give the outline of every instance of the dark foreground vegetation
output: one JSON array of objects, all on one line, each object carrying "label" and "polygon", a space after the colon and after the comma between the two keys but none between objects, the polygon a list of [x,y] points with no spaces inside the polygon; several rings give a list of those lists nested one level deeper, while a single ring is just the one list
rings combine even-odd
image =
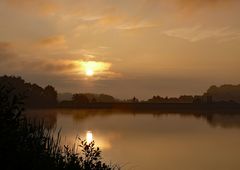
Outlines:
[{"label": "dark foreground vegetation", "polygon": [[[108,165],[101,161],[101,151],[94,146],[94,141],[88,145],[86,141],[79,139],[81,141],[79,146],[71,147],[65,146],[61,148],[60,141],[60,132],[56,138],[53,134],[53,131],[46,129],[43,123],[32,123],[22,116],[22,113],[24,104],[23,102],[24,96],[17,94],[15,88],[4,86],[0,86],[0,165],[2,170],[7,169],[42,170],[53,170],[57,169],[72,170],[103,170],[120,169],[116,166]],[[81,153],[76,152],[78,148]]]}]

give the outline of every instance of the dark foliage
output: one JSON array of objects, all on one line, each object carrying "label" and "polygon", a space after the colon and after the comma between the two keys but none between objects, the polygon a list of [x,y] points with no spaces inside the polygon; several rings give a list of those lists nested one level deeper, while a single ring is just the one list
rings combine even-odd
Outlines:
[{"label": "dark foliage", "polygon": [[89,100],[86,95],[82,94],[78,93],[80,94],[74,94],[72,98],[72,101],[77,104],[84,104],[89,103]]},{"label": "dark foliage", "polygon": [[208,89],[206,94],[210,95],[211,96],[212,96],[214,101],[221,101],[236,102],[240,103],[240,85],[223,85],[219,87],[215,86],[212,86]]},{"label": "dark foliage", "polygon": [[186,95],[180,96],[179,98],[175,97],[168,97],[154,96],[146,102],[153,103],[183,103],[181,104],[186,103],[212,103],[212,97],[209,95],[205,94],[200,96],[194,95],[196,96]]},{"label": "dark foliage", "polygon": [[[63,149],[60,144],[60,131],[56,137],[53,133],[53,131],[48,130],[43,123],[34,124],[23,117],[21,114],[23,110],[23,96],[16,94],[14,89],[3,85],[0,89],[0,157],[1,169],[10,169],[41,170],[39,169],[52,170],[56,169],[73,170],[77,169],[84,170],[105,170],[118,169],[114,166],[107,165],[101,161],[101,151],[94,146],[94,142],[89,144],[85,141],[81,139],[81,145],[71,149],[66,145]],[[79,154],[77,151],[78,147],[82,149]]]},{"label": "dark foliage", "polygon": [[0,78],[0,85],[3,86],[7,87],[11,87],[13,92],[16,94],[23,94],[27,97],[25,99],[24,97],[24,102],[26,105],[26,107],[52,107],[56,106],[57,102],[57,91],[53,88],[55,87],[49,86],[49,85],[44,88],[41,87],[36,84],[26,83],[21,77],[9,76],[3,76],[1,77]]},{"label": "dark foliage", "polygon": [[99,94],[83,93],[76,93],[78,94],[73,94],[72,99],[73,102],[78,103],[114,103],[118,101],[112,96],[105,94]]}]

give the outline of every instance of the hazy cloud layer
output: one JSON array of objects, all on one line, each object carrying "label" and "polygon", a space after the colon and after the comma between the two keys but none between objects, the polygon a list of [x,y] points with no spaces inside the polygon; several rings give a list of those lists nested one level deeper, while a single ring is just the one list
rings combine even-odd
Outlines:
[{"label": "hazy cloud layer", "polygon": [[194,42],[211,38],[219,40],[223,42],[223,41],[227,41],[240,38],[240,32],[231,30],[231,29],[227,27],[219,28],[212,28],[206,29],[200,26],[196,26],[194,27],[186,28],[182,28],[170,30],[164,32],[166,35],[178,38],[181,38],[189,41]]},{"label": "hazy cloud layer", "polygon": [[44,48],[49,48],[53,50],[60,50],[67,49],[68,47],[66,43],[65,37],[63,35],[59,35],[57,36],[53,36],[45,38],[42,39],[37,42],[38,48],[39,46],[41,50],[42,46]]},{"label": "hazy cloud layer", "polygon": [[186,8],[192,8],[197,9],[195,8],[210,7],[219,6],[220,4],[220,6],[235,2],[239,1],[237,0],[146,0],[146,2],[151,3],[172,3],[178,6]]},{"label": "hazy cloud layer", "polygon": [[3,64],[4,64],[10,60],[16,59],[15,53],[14,55],[12,51],[11,53],[11,51],[13,44],[12,44],[8,42],[0,42],[0,65]]},{"label": "hazy cloud layer", "polygon": [[36,12],[40,14],[47,15],[54,13],[58,8],[59,7],[57,3],[56,3],[52,0],[2,0],[4,1],[9,5],[14,8],[18,10],[27,10],[29,12]]},{"label": "hazy cloud layer", "polygon": [[185,5],[193,7],[197,7],[206,6],[218,5],[226,3],[230,3],[238,0],[177,0],[184,5]]},{"label": "hazy cloud layer", "polygon": [[[124,0],[118,1],[97,0],[0,0],[0,74],[16,74],[24,76],[27,80],[36,82],[43,85],[51,83],[62,91],[72,91],[82,88],[90,92],[111,93],[123,97],[129,94],[143,97],[156,93],[172,94],[200,92],[209,85],[220,83],[236,83],[239,77],[240,51],[239,45],[240,41],[240,2],[236,0]],[[89,77],[85,75],[85,71],[80,63],[90,61],[107,64],[100,70],[96,70],[95,76]]]}]

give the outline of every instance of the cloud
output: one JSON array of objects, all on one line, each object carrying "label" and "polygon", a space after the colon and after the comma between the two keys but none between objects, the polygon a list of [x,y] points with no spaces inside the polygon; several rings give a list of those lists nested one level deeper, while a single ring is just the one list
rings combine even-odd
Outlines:
[{"label": "cloud", "polygon": [[203,9],[214,10],[221,8],[231,7],[233,5],[240,5],[239,0],[146,0],[146,6],[153,8],[159,7],[164,9],[164,7],[170,10],[172,9],[176,10],[178,14],[188,14],[186,15],[192,14],[199,11]]},{"label": "cloud", "polygon": [[180,12],[194,13],[199,10],[208,8],[210,10],[215,10],[221,8],[233,5],[233,4],[238,5],[240,4],[235,4],[235,2],[238,3],[240,2],[237,0],[176,0],[176,4],[179,8]]},{"label": "cloud", "polygon": [[60,35],[58,36],[54,36],[42,39],[42,41],[41,39],[39,43],[42,45],[47,46],[55,45],[64,44],[65,44],[66,41],[65,40],[64,36]]},{"label": "cloud", "polygon": [[197,7],[208,6],[217,5],[233,2],[238,0],[176,0],[180,2],[179,3],[184,6]]},{"label": "cloud", "polygon": [[[27,74],[38,75],[47,75],[45,74],[60,76],[64,76],[69,78],[70,79],[86,79],[86,73],[87,69],[90,69],[94,71],[94,77],[91,78],[92,80],[109,79],[115,78],[120,75],[112,71],[111,70],[111,66],[112,64],[108,62],[98,61],[85,61],[81,60],[55,59],[48,59],[34,58],[32,57],[31,59],[27,58],[21,58],[11,54],[6,53],[2,53],[1,47],[0,49],[0,60],[2,65],[0,69],[0,72],[4,74],[19,74],[23,75]],[[7,57],[13,57],[10,59]],[[6,60],[6,56],[7,58],[8,60]]]},{"label": "cloud", "polygon": [[38,60],[29,62],[25,62],[25,65],[30,66],[31,66],[35,69],[31,70],[37,73],[44,71],[44,73],[54,74],[59,75],[64,75],[70,78],[81,79],[86,79],[86,72],[89,68],[90,69],[94,72],[94,76],[91,78],[92,80],[107,79],[112,79],[117,77],[121,74],[114,73],[116,72],[111,71],[111,68],[112,64],[108,62],[98,61],[92,61],[72,60],[54,60],[48,59],[50,60]]},{"label": "cloud", "polygon": [[174,29],[165,31],[164,34],[171,37],[174,37],[190,41],[191,42],[196,42],[198,41],[212,38],[217,39],[221,41],[225,41],[232,40],[240,38],[240,32],[234,31],[229,28],[230,27],[214,28],[206,28],[199,26],[196,26],[192,27],[187,27]]},{"label": "cloud", "polygon": [[137,22],[137,23],[124,24],[117,26],[117,29],[124,30],[131,30],[142,29],[151,28],[158,27],[158,26],[153,24],[141,22]]},{"label": "cloud", "polygon": [[146,0],[147,3],[151,3],[154,4],[162,2],[163,3],[170,2],[170,3],[172,2],[178,4],[182,6],[189,7],[195,7],[210,6],[223,4],[227,3],[236,2],[239,0]]},{"label": "cloud", "polygon": [[10,6],[19,10],[35,12],[35,13],[37,12],[44,15],[48,15],[53,13],[56,12],[59,7],[59,5],[52,0],[3,0],[6,4]]},{"label": "cloud", "polygon": [[[72,13],[67,10],[68,16],[68,20],[76,21],[77,19],[79,24],[74,25],[76,36],[81,36],[81,33],[85,30],[89,30],[89,32],[98,33],[103,33],[108,31],[112,29],[121,31],[143,29],[148,29],[163,26],[173,21],[178,17],[182,17],[182,15],[189,11],[193,12],[197,10],[197,8],[201,9],[205,7],[221,7],[226,4],[230,4],[233,2],[237,2],[237,0],[137,0],[139,1],[133,0],[130,2],[125,0],[121,3],[112,2],[103,0],[99,0],[96,5],[91,1],[84,2],[80,3],[85,5],[79,5],[79,9],[83,10],[75,10],[78,12]],[[135,3],[135,6],[131,5]]]},{"label": "cloud", "polygon": [[64,36],[62,35],[58,35],[56,36],[52,36],[45,38],[42,39],[38,41],[36,45],[41,48],[44,47],[44,48],[48,48],[52,50],[57,49],[67,49],[68,47]]},{"label": "cloud", "polygon": [[37,70],[44,70],[50,73],[67,73],[72,72],[76,69],[76,65],[75,65],[74,61],[68,60],[41,60],[39,61],[34,61],[33,63],[29,63],[29,65],[31,64],[32,66],[32,64],[36,66],[37,68],[38,66]]},{"label": "cloud", "polygon": [[[130,5],[135,4],[136,1],[130,2],[126,1],[126,3],[119,3],[112,1],[113,2],[103,0],[93,1],[87,1],[83,3],[85,5],[75,5],[80,7],[75,12],[69,11],[64,11],[67,13],[61,17],[64,19],[62,21],[66,23],[71,23],[77,20],[78,24],[74,25],[75,31],[77,36],[81,36],[81,32],[88,29],[88,32],[100,33],[104,33],[111,30],[116,31],[116,30],[120,31],[129,30],[146,29],[156,27],[159,25],[156,22],[152,21],[147,12],[147,10],[143,4],[144,0],[140,0],[139,4],[136,4],[134,8]],[[95,2],[98,4],[96,6]],[[139,6],[139,8],[136,7]]]},{"label": "cloud", "polygon": [[[21,55],[23,53],[15,53],[17,47],[13,43],[5,42],[0,42],[0,73],[5,74],[22,74],[20,75],[31,74],[41,75],[49,74],[58,76],[59,75],[63,75],[69,78],[80,79],[86,79],[86,69],[90,69],[94,71],[94,75],[91,79],[93,80],[108,79],[116,78],[119,74],[116,73],[111,70],[112,65],[113,64],[109,62],[96,60],[96,58],[91,58],[95,60],[85,60],[74,58],[76,59],[69,59],[65,57],[65,59],[61,58],[52,58],[41,56],[34,56],[34,54],[30,55],[31,54],[25,54],[25,56]],[[43,39],[38,43],[43,46],[53,46],[64,43],[64,39],[60,35],[55,37],[51,37]],[[89,51],[83,50],[85,53],[89,53]],[[85,56],[81,57],[85,59]]]},{"label": "cloud", "polygon": [[15,54],[12,52],[11,51],[11,50],[13,46],[13,44],[8,42],[0,42],[0,59],[1,63],[0,64],[5,64],[3,63],[16,58]]},{"label": "cloud", "polygon": [[4,49],[8,48],[12,46],[12,44],[8,42],[0,42],[0,49]]}]

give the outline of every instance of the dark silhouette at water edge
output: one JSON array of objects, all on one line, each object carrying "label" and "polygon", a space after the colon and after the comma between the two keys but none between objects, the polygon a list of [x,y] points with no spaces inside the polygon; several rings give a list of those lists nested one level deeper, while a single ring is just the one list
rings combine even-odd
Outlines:
[{"label": "dark silhouette at water edge", "polygon": [[[54,131],[45,127],[43,123],[39,122],[31,122],[22,114],[24,106],[24,95],[18,93],[11,86],[1,85],[0,88],[0,158],[1,168],[8,170],[16,169],[35,170],[60,170],[58,169],[67,170],[104,170],[121,169],[117,166],[113,165],[108,165],[102,162],[101,152],[100,149],[95,147],[94,141],[88,143],[84,140],[80,139],[80,144],[72,147],[68,146],[61,147],[60,143],[61,137],[59,132],[56,138],[54,135]],[[78,152],[78,148],[80,146],[80,152]]]},{"label": "dark silhouette at water edge", "polygon": [[62,100],[60,101],[58,98],[58,93],[53,86],[48,85],[44,89],[36,84],[26,83],[21,77],[9,76],[2,76],[0,79],[0,85],[6,85],[12,88],[13,92],[24,94],[25,97],[24,102],[27,108],[66,108],[89,109],[110,109],[131,110],[135,111],[140,110],[157,110],[173,112],[175,111],[179,112],[206,111],[220,111],[224,110],[229,111],[236,111],[240,110],[240,85],[225,85],[218,87],[212,86],[202,95],[197,95],[193,96],[189,95],[183,95],[179,97],[168,97],[154,96],[150,99],[141,101],[134,96],[133,98],[124,100],[117,99],[110,95],[104,94],[80,93],[72,94],[66,93],[67,98],[60,95]]}]

